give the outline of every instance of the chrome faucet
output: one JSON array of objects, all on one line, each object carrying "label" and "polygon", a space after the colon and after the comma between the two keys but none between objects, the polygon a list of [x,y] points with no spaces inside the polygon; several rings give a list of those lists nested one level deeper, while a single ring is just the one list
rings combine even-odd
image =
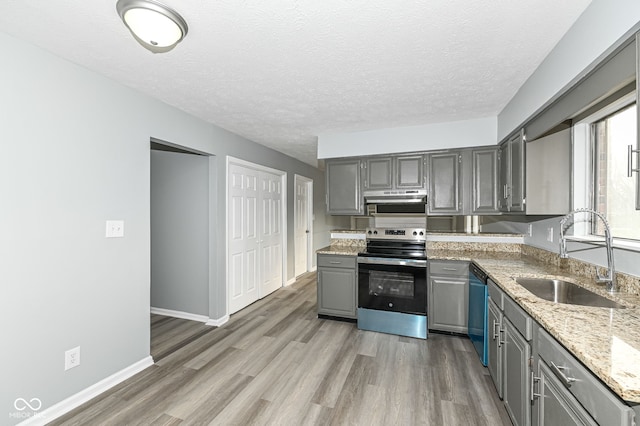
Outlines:
[{"label": "chrome faucet", "polygon": [[[589,213],[598,218],[600,218],[604,225],[605,229],[605,240],[607,255],[607,273],[603,276],[596,267],[596,280],[600,283],[606,283],[606,289],[610,292],[614,292],[618,291],[616,282],[614,262],[611,231],[607,219],[600,213],[594,210],[586,208],[580,208],[570,212],[564,216],[560,222],[560,258],[569,258],[567,251],[565,233],[565,224],[569,218],[573,216],[577,213]],[[568,229],[573,223],[572,221],[566,228]]]}]

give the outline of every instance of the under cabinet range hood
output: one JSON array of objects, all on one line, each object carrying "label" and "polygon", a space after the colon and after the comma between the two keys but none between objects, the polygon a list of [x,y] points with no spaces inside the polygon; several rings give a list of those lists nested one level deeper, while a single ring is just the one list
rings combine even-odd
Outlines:
[{"label": "under cabinet range hood", "polygon": [[426,204],[427,191],[424,189],[416,189],[412,190],[373,190],[363,191],[363,195],[367,204]]},{"label": "under cabinet range hood", "polygon": [[367,211],[369,216],[384,215],[426,215],[427,190],[422,189],[415,190],[380,190],[364,191],[363,194],[367,204]]}]

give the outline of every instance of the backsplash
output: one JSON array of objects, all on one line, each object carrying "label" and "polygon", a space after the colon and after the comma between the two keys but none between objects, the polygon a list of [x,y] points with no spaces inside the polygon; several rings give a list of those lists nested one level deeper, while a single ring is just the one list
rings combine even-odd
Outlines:
[{"label": "backsplash", "polygon": [[[596,271],[598,267],[601,273],[606,273],[606,268],[602,267],[573,258],[561,258],[558,254],[539,248],[527,245],[522,245],[522,254],[559,267],[573,275],[579,276],[594,280],[596,279]],[[621,292],[632,294],[640,296],[640,277],[634,276],[616,271],[616,278],[619,290]]]}]

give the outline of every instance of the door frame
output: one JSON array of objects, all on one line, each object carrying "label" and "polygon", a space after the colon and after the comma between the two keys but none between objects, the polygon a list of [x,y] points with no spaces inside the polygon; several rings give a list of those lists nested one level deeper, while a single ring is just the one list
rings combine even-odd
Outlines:
[{"label": "door frame", "polygon": [[[307,239],[307,248],[306,269],[305,273],[312,271],[313,259],[312,253],[313,241],[313,179],[298,174],[294,174],[294,211],[293,216],[295,221],[296,216],[298,218],[297,211],[298,206],[295,197],[297,197],[297,188],[299,181],[307,185],[307,221],[309,232]],[[296,260],[296,256],[298,252],[298,247],[296,246],[295,223],[294,224],[294,236],[293,240],[294,244],[294,283],[297,276],[295,270]]]},{"label": "door frame", "polygon": [[287,172],[282,171],[227,155],[226,157],[225,178],[225,287],[226,291],[225,304],[226,315],[229,315],[229,300],[230,296],[229,279],[229,214],[228,210],[229,204],[229,169],[231,164],[253,169],[260,172],[265,172],[280,176],[282,192],[282,203],[281,207],[282,215],[281,219],[282,239],[282,251],[281,255],[282,263],[282,274],[280,287],[286,286],[287,266],[287,176]]}]

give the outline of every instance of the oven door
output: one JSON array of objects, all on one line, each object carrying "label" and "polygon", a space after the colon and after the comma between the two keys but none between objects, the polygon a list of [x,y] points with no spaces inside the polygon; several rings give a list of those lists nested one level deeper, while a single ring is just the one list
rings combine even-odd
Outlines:
[{"label": "oven door", "polygon": [[358,257],[358,307],[360,308],[426,315],[426,289],[427,273],[426,260],[377,258],[373,257]]}]

